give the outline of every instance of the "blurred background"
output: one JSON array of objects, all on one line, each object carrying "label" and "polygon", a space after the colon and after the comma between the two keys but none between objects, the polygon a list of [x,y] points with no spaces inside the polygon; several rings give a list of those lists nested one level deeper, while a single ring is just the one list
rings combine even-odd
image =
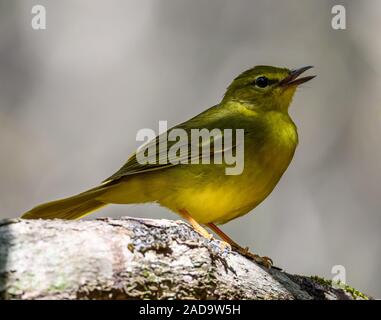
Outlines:
[{"label": "blurred background", "polygon": [[[111,1],[77,0],[56,1],[0,0],[0,218],[15,217],[39,203],[77,193],[97,184],[117,170],[138,145],[134,137],[140,128],[158,129],[158,120],[168,120],[170,126],[186,120],[220,101],[226,87],[238,73],[255,65],[267,64],[292,68],[312,64],[317,78],[300,88],[295,97],[290,112],[299,129],[300,144],[290,167],[270,197],[250,214],[224,225],[223,229],[241,244],[260,254],[272,257],[277,265],[292,273],[333,277],[331,270],[334,265],[345,266],[347,283],[375,297],[381,297],[381,248],[381,194],[380,190],[381,172],[381,42],[379,38],[381,23],[381,2],[377,0],[356,1],[182,0]],[[179,219],[172,213],[155,205],[133,206],[119,206],[114,204],[88,217],[128,215],[142,217]],[[47,12],[47,30],[36,31],[31,28],[31,7],[36,4],[45,5]],[[333,30],[331,26],[333,4],[344,4],[347,15],[347,30]]]}]

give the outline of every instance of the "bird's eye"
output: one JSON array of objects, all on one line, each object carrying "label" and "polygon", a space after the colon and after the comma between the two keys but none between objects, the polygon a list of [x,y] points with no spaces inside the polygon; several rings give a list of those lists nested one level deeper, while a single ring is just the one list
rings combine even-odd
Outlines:
[{"label": "bird's eye", "polygon": [[263,76],[258,77],[255,81],[255,85],[260,88],[264,88],[268,86],[269,82],[267,77]]}]

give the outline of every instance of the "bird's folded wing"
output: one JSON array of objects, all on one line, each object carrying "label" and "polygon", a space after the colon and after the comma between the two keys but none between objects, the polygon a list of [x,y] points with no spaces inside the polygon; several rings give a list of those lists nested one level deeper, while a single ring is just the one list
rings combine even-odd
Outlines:
[{"label": "bird's folded wing", "polygon": [[[179,126],[172,129],[184,129],[187,133],[188,139],[185,141],[169,141],[167,138],[167,134],[171,129],[155,138],[139,148],[117,172],[107,179],[102,182],[105,183],[114,181],[126,176],[158,170],[164,169],[184,163],[194,163],[197,157],[199,159],[199,163],[202,163],[202,159],[208,156],[210,160],[218,154],[222,154],[228,150],[235,149],[236,147],[236,141],[232,141],[228,146],[224,142],[224,132],[222,129],[219,135],[211,135],[209,139],[200,139],[196,145],[191,139],[191,129],[183,127]],[[186,151],[185,153],[178,155],[167,151],[176,144],[177,151],[183,147]],[[144,156],[144,163],[138,160],[149,148],[155,148],[154,154],[146,156]],[[207,150],[208,154],[201,152],[191,152],[195,148],[199,148],[199,150]],[[160,148],[159,146],[160,142],[166,142],[166,148]]]}]

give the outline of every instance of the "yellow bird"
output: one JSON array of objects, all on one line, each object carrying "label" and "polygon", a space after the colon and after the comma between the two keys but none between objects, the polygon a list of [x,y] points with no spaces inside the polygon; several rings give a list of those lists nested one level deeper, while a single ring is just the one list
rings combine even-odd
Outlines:
[{"label": "yellow bird", "polygon": [[[98,186],[71,197],[42,204],[25,213],[21,218],[30,219],[43,218],[78,219],[108,204],[157,203],[172,210],[188,221],[200,234],[209,239],[211,235],[202,225],[207,226],[238,251],[253,258],[260,263],[270,265],[271,260],[248,252],[220,230],[215,224],[222,224],[248,213],[266,198],[274,188],[292,160],[298,141],[297,128],[288,114],[288,110],[297,86],[310,80],[315,76],[298,77],[312,66],[292,70],[268,66],[257,66],[242,73],[234,79],[226,91],[221,102],[182,124],[178,125],[152,140],[147,146],[156,150],[145,164],[138,160],[146,155],[147,149],[142,148],[131,156],[122,168]],[[190,136],[195,129],[219,130],[222,138],[226,138],[227,130],[243,132],[243,143],[238,143],[237,134],[229,149],[225,140],[219,150],[217,146],[218,138],[212,135],[202,144],[208,148],[212,162],[202,163],[204,154],[194,156],[192,152],[192,142],[189,140],[181,145],[182,155],[171,161],[169,152],[176,142],[168,140],[164,149],[156,148],[173,129],[181,130]],[[240,174],[227,174],[226,168],[230,167],[225,158],[221,163],[214,162],[219,151],[224,154],[231,150],[237,154],[241,146],[243,151],[243,165]],[[161,161],[164,155],[166,161]]]}]

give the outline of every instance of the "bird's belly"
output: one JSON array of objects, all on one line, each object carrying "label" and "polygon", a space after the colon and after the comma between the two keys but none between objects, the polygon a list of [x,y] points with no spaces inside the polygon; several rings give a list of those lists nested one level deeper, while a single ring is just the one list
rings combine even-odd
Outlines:
[{"label": "bird's belly", "polygon": [[275,162],[267,163],[265,167],[252,161],[245,169],[241,175],[223,175],[217,176],[207,170],[205,175],[200,176],[199,180],[191,179],[192,184],[183,183],[177,186],[166,196],[157,201],[162,205],[176,212],[182,209],[186,209],[193,218],[200,223],[223,223],[245,214],[254,208],[267,197],[276,185],[288,164],[280,164]]},{"label": "bird's belly", "polygon": [[239,192],[240,187],[226,184],[218,187],[212,184],[210,184],[201,189],[197,190],[191,188],[187,189],[183,189],[173,194],[173,198],[166,199],[160,203],[176,212],[180,209],[186,209],[189,214],[197,221],[204,224],[212,222],[215,223],[223,223],[235,218],[246,213],[252,209],[266,197],[255,192],[253,193]]}]

